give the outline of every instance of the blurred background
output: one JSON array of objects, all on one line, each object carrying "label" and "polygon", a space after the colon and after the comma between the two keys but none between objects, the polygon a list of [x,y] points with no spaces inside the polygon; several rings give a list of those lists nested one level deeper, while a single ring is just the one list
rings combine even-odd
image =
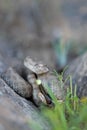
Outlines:
[{"label": "blurred background", "polygon": [[85,0],[0,0],[0,57],[4,57],[2,59],[7,63],[13,66],[17,64],[21,61],[28,55],[31,55],[29,56],[35,59],[35,58],[44,62],[50,67],[55,68],[59,71],[72,61],[74,59],[80,55],[87,51],[87,1]]}]

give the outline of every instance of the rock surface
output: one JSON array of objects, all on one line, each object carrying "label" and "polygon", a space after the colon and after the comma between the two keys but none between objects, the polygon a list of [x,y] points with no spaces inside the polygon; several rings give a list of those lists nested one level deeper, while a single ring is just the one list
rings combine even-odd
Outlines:
[{"label": "rock surface", "polygon": [[[73,84],[73,89],[76,83],[77,87],[77,94],[79,98],[86,96],[87,96],[87,53],[85,53],[85,54],[81,56],[75,60],[70,64],[65,72],[64,76],[64,80],[68,75],[71,75],[72,80]],[[69,82],[66,83],[69,84]]]},{"label": "rock surface", "polygon": [[[25,99],[14,92],[7,84],[1,77],[0,80],[0,130],[34,130],[34,128],[38,126],[41,127],[42,130],[50,130],[50,127],[48,122],[42,117],[40,112],[39,109],[37,109],[31,101]],[[4,67],[1,66],[0,70],[3,70],[0,73],[0,77],[4,71],[4,75],[5,73],[5,72],[8,67],[9,66],[6,66],[1,60],[0,62],[0,66],[1,64],[5,65],[5,67],[3,66]],[[20,78],[22,77],[18,75],[18,74],[13,71],[9,69],[7,70],[9,70],[17,77],[19,77],[19,81],[21,80],[21,81],[25,83],[24,79]],[[9,81],[11,80],[10,76],[10,72],[9,75],[8,73],[9,77],[8,76]],[[15,76],[12,80],[14,83],[14,81]],[[18,80],[16,80],[16,84],[18,81]],[[6,76],[5,74],[4,76]]]},{"label": "rock surface", "polygon": [[35,124],[40,125],[40,127],[44,130],[48,130],[48,126],[49,126],[47,122],[42,118],[37,108],[29,101],[28,101],[25,99],[16,94],[3,80],[3,79],[0,78],[0,130],[25,130],[23,129],[28,130],[33,130],[31,126]]}]

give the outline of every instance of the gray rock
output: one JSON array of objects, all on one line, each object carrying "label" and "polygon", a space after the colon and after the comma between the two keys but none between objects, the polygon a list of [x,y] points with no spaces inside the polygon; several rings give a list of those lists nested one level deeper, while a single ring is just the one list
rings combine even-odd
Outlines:
[{"label": "gray rock", "polygon": [[[64,79],[67,78],[68,75],[71,75],[73,86],[73,90],[76,83],[77,87],[77,96],[80,98],[84,96],[87,96],[87,53],[85,53],[85,54],[81,56],[75,60],[69,65],[67,70],[65,71],[64,75]],[[69,81],[66,83],[69,84]]]},{"label": "gray rock", "polygon": [[0,78],[0,130],[33,130],[33,129],[32,125],[36,125],[37,128],[38,124],[41,128],[41,130],[50,130],[49,124],[48,123],[41,115],[37,108],[29,101],[28,101],[25,99],[16,94],[4,81],[4,80]]},{"label": "gray rock", "polygon": [[8,67],[8,64],[5,59],[4,56],[2,56],[1,52],[0,55],[0,77],[2,73],[5,72]]}]

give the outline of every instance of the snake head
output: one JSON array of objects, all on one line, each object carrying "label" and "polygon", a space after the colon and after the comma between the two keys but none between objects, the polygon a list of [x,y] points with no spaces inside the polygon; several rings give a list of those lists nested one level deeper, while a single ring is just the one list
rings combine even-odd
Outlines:
[{"label": "snake head", "polygon": [[33,61],[29,56],[25,58],[24,62],[24,66],[30,70],[34,73],[38,75],[41,74],[43,74],[49,72],[49,70],[47,66],[39,62],[38,63],[34,61]]},{"label": "snake head", "polygon": [[45,74],[49,72],[49,70],[47,66],[40,62],[37,62],[33,61],[29,56],[25,58],[24,62],[24,66],[34,73],[35,74],[37,75],[37,80],[34,81],[40,81],[40,83],[36,82],[31,83],[29,76],[30,77],[29,75],[28,77],[28,81],[32,84],[33,88],[35,87],[35,89],[32,90],[34,90],[33,95],[34,100],[36,105],[38,105],[39,100],[40,101],[45,105],[50,106],[48,107],[53,107],[54,105],[54,104],[51,97],[47,92],[45,88],[43,86],[42,81],[38,79],[38,76]]},{"label": "snake head", "polygon": [[[38,98],[37,100],[38,96],[40,100],[42,103],[49,105],[47,106],[54,106],[54,102],[52,98],[51,99],[51,95],[47,88],[50,88],[51,89],[53,94],[54,94],[57,99],[62,99],[62,95],[63,93],[61,87],[59,86],[59,82],[56,76],[49,70],[47,66],[40,62],[37,62],[33,61],[29,56],[25,58],[24,63],[25,67],[29,69],[31,71],[32,71],[35,76],[35,81],[37,80],[41,80],[41,83],[40,84],[32,83],[33,89],[34,90],[33,95],[35,94],[35,96],[33,96],[36,101],[38,102]],[[29,81],[30,83],[30,80]]]}]

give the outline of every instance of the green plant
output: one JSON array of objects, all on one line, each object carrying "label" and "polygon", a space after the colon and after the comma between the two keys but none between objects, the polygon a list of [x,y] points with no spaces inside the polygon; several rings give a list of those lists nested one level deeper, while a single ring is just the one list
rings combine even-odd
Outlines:
[{"label": "green plant", "polygon": [[[80,130],[84,129],[82,130],[87,130],[87,117],[86,113],[87,109],[87,98],[84,98],[81,100],[77,97],[76,92],[77,87],[76,85],[74,86],[72,84],[72,77],[70,76],[68,76],[65,81],[66,82],[69,78],[70,85],[67,89],[66,97],[64,101],[61,102],[56,99],[56,98],[49,88],[50,87],[47,87],[48,91],[48,93],[51,95],[53,102],[54,100],[55,106],[56,107],[51,109],[46,107],[41,107],[41,110],[43,117],[47,118],[47,119],[51,125],[52,129],[53,130]],[[64,85],[63,80],[63,74],[62,72],[59,76],[55,70],[56,77],[57,75],[58,80],[60,80],[61,84],[60,88],[61,87],[65,86]],[[42,130],[40,129],[42,128],[38,127],[39,129],[37,130]],[[74,91],[73,88],[73,86],[74,87]]]},{"label": "green plant", "polygon": [[[69,77],[65,80],[66,83],[66,80],[70,79],[70,86],[67,90],[67,92],[66,96],[65,101],[62,102],[58,101],[51,91],[51,90],[48,89],[48,91],[52,98],[55,104],[55,108],[51,110],[52,109],[46,108],[45,107],[43,111],[42,109],[42,113],[44,113],[44,115],[48,118],[52,125],[52,130],[66,130],[70,129],[69,130],[73,127],[71,126],[69,127],[69,120],[71,120],[71,117],[75,115],[76,115],[77,111],[78,111],[79,99],[77,98],[76,91],[76,84],[75,87],[74,92],[73,94],[73,89],[71,76],[67,76]],[[57,75],[58,80],[60,80],[60,87],[64,88],[62,87],[64,87],[63,78],[63,73],[59,74],[55,71],[56,77]]]}]

